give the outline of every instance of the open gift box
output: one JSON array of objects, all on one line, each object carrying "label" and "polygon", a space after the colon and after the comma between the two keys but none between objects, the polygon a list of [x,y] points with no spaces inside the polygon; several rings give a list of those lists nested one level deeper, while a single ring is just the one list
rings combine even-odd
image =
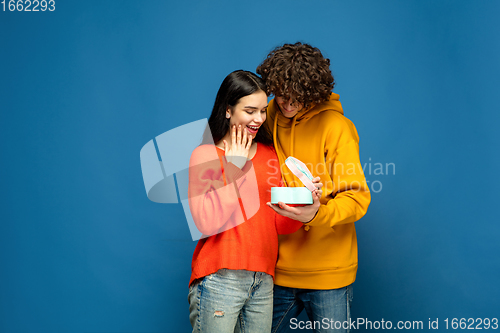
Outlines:
[{"label": "open gift box", "polygon": [[299,160],[293,157],[288,157],[285,162],[285,163],[292,173],[299,178],[306,187],[271,187],[271,204],[278,204],[278,202],[282,202],[288,205],[307,205],[313,203],[312,193],[316,188],[312,181],[313,177],[305,164]]}]

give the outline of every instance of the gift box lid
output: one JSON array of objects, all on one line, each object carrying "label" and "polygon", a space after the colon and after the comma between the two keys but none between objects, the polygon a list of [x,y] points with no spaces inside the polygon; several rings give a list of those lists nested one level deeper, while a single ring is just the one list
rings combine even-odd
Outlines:
[{"label": "gift box lid", "polygon": [[300,179],[301,181],[312,193],[316,188],[312,181],[313,177],[311,173],[305,164],[296,158],[289,156],[285,161],[285,163],[292,173]]}]

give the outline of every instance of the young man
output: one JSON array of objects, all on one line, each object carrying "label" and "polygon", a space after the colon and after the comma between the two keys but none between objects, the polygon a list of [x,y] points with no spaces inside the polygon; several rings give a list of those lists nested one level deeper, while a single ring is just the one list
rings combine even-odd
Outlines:
[{"label": "young man", "polygon": [[[303,186],[298,178],[293,175],[283,163],[288,156],[296,157],[307,165],[314,176],[320,176],[323,189],[321,204],[302,207],[291,207],[281,203],[279,207],[267,204],[280,214],[303,222],[304,226],[292,234],[280,236],[279,253],[275,274],[273,333],[309,326],[316,332],[347,332],[349,327],[352,286],[357,272],[357,243],[354,223],[365,215],[371,199],[359,158],[358,134],[352,122],[344,116],[338,95],[332,92],[334,80],[329,68],[330,60],[323,57],[320,50],[307,44],[295,43],[281,46],[274,49],[256,70],[266,82],[267,93],[276,96],[269,104],[266,126],[273,136],[274,144],[282,170],[283,179],[287,186]],[[311,323],[299,323],[296,318],[304,308]]]}]

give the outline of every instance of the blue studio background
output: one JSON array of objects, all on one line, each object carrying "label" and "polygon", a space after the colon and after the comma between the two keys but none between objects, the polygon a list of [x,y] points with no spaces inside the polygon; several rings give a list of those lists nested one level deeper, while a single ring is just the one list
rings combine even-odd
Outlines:
[{"label": "blue studio background", "polygon": [[156,204],[146,198],[138,154],[143,145],[161,133],[209,115],[221,80],[235,69],[254,70],[272,48],[285,42],[304,41],[321,49],[331,64],[345,113],[356,125],[360,135],[361,160],[372,189],[372,203],[366,216],[358,222],[359,268],[354,290],[353,317],[377,321],[422,321],[426,330],[430,319],[439,318],[439,331],[445,331],[445,318],[500,318],[500,254],[498,206],[498,173],[500,58],[499,1],[416,0],[402,1],[187,1],[56,1],[54,12],[22,12],[0,11],[0,217],[0,332],[189,332],[187,293],[193,242],[180,204]]}]

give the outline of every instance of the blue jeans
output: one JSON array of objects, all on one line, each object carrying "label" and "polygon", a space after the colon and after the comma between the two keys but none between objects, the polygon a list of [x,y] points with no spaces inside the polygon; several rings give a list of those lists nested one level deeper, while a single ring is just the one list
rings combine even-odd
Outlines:
[{"label": "blue jeans", "polygon": [[[350,307],[353,295],[352,290],[352,285],[340,289],[324,290],[300,289],[283,287],[275,285],[274,290],[274,308],[272,333],[293,332],[297,332],[301,328],[311,328],[315,333],[338,332],[349,332],[350,312]],[[310,322],[298,321],[297,317],[303,309],[305,309]]]},{"label": "blue jeans", "polygon": [[190,321],[194,332],[220,333],[247,332],[262,333],[271,331],[273,300],[273,278],[266,273],[241,270],[220,269],[220,270],[203,278],[201,281],[194,283],[190,286],[188,298],[190,306]]}]

